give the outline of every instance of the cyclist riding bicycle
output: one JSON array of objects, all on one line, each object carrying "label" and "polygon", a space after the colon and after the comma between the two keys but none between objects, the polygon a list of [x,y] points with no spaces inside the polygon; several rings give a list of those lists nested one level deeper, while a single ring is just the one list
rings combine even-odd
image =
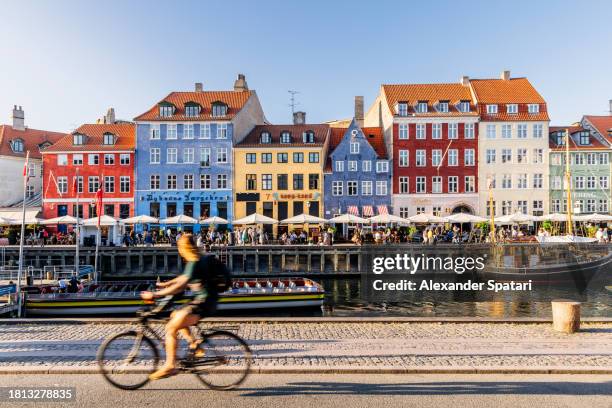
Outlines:
[{"label": "cyclist riding bicycle", "polygon": [[181,293],[189,286],[194,296],[192,300],[177,310],[173,311],[165,329],[166,363],[148,377],[152,380],[156,380],[169,377],[178,373],[176,366],[177,333],[180,333],[189,343],[189,347],[195,351],[195,357],[204,357],[204,351],[199,348],[199,343],[192,335],[189,328],[196,325],[202,317],[209,316],[215,312],[219,296],[217,285],[214,281],[215,276],[229,276],[225,266],[213,255],[206,255],[201,257],[195,245],[191,234],[184,234],[177,243],[179,255],[186,261],[183,274],[169,281],[157,284],[163,289],[153,292],[141,292],[141,298],[145,300],[151,300],[162,297]]}]

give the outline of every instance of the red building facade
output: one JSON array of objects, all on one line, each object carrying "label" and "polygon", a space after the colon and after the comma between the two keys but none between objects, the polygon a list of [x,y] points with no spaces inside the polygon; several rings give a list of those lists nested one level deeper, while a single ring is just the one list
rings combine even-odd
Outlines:
[{"label": "red building facade", "polygon": [[383,85],[378,100],[378,112],[374,109],[368,113],[379,117],[385,130],[386,141],[389,149],[393,152],[393,189],[392,206],[395,214],[404,217],[425,213],[432,213],[443,216],[458,212],[478,213],[478,115],[468,81],[454,84],[417,84]]},{"label": "red building facade", "polygon": [[47,219],[65,215],[77,216],[77,193],[78,195],[78,217],[89,218],[97,216],[96,205],[96,192],[102,187],[104,213],[115,218],[127,218],[134,215],[134,196],[135,182],[134,163],[135,141],[135,125],[127,123],[115,123],[111,124],[85,124],[44,151],[43,156],[44,171],[43,184],[43,217]]}]

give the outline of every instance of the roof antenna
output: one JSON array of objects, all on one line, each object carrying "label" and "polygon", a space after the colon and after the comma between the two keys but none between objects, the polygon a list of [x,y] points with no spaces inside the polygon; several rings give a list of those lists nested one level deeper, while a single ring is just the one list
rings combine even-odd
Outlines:
[{"label": "roof antenna", "polygon": [[289,92],[291,96],[290,99],[290,104],[287,106],[290,106],[292,110],[292,117],[295,112],[295,107],[301,103],[295,101],[295,95],[301,92],[293,90],[288,90],[288,94]]}]

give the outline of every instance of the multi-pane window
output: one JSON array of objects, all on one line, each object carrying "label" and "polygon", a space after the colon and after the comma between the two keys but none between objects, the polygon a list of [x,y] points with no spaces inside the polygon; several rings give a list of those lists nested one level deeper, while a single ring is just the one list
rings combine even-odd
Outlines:
[{"label": "multi-pane window", "polygon": [[105,133],[103,136],[103,144],[106,145],[114,145],[115,143],[115,135],[109,133]]},{"label": "multi-pane window", "polygon": [[187,117],[195,117],[199,116],[200,112],[200,106],[196,105],[188,105],[186,106],[185,107],[185,113]]},{"label": "multi-pane window", "polygon": [[277,163],[288,163],[288,153],[277,153]]},{"label": "multi-pane window", "polygon": [[211,189],[211,175],[209,174],[201,174],[200,177],[200,189]]},{"label": "multi-pane window", "polygon": [[598,161],[597,158],[597,154],[595,153],[588,153],[587,156],[587,164],[590,165],[596,165]]},{"label": "multi-pane window", "polygon": [[458,150],[456,149],[449,149],[448,152],[448,166],[458,166]]},{"label": "multi-pane window", "polygon": [[285,144],[290,144],[291,142],[291,133],[287,131],[283,131],[282,133],[281,131],[280,142],[280,143]]},{"label": "multi-pane window", "polygon": [[199,138],[202,139],[210,139],[211,137],[211,129],[210,124],[206,123],[207,124],[201,124],[200,127],[200,133]]},{"label": "multi-pane window", "polygon": [[461,101],[459,104],[459,111],[463,112],[464,113],[469,112],[470,108],[470,102],[468,101]]},{"label": "multi-pane window", "polygon": [[362,190],[362,195],[366,196],[367,195],[368,196],[373,194],[373,188],[372,181],[362,181],[361,192]]},{"label": "multi-pane window", "polygon": [[523,148],[518,148],[517,151],[516,160],[517,158],[517,163],[527,163],[527,149]]},{"label": "multi-pane window", "polygon": [[596,189],[596,177],[594,176],[589,176],[588,175],[587,180],[586,188],[592,190]]},{"label": "multi-pane window", "polygon": [[533,138],[537,139],[541,139],[543,136],[543,125],[541,124],[534,124],[533,127]]},{"label": "multi-pane window", "polygon": [[277,189],[280,190],[288,190],[288,175],[286,174],[277,174]]},{"label": "multi-pane window", "polygon": [[416,111],[419,113],[426,113],[428,110],[428,106],[427,102],[423,101],[419,101],[416,106]]},{"label": "multi-pane window", "polygon": [[495,139],[496,137],[496,125],[492,124],[487,124],[486,127],[486,135],[487,139]]},{"label": "multi-pane window", "polygon": [[183,151],[183,163],[194,163],[195,159],[195,157],[194,148],[190,148],[192,147],[188,148],[184,148]]},{"label": "multi-pane window", "polygon": [[76,181],[77,192],[79,193],[83,193],[84,184],[84,180],[83,176],[77,176],[75,181]]},{"label": "multi-pane window", "polygon": [[174,111],[174,107],[170,105],[160,105],[159,108],[159,116],[162,117],[169,117],[173,115]]},{"label": "multi-pane window", "polygon": [[262,132],[260,136],[260,143],[263,144],[271,144],[272,142],[272,140],[271,133],[267,131],[263,132]]},{"label": "multi-pane window", "polygon": [[458,137],[458,124],[456,123],[449,123],[448,126],[448,139],[457,139]]},{"label": "multi-pane window", "polygon": [[588,199],[587,201],[586,208],[586,212],[590,213],[594,213],[596,210],[596,200],[594,199]]},{"label": "multi-pane window", "polygon": [[517,127],[517,138],[522,139],[526,139],[527,137],[527,124],[518,124]]},{"label": "multi-pane window", "polygon": [[192,190],[194,187],[194,178],[193,174],[187,174],[183,175],[183,189],[190,190]]},{"label": "multi-pane window", "polygon": [[487,114],[497,114],[498,112],[498,106],[494,104],[488,104],[490,105],[486,105],[486,110]]},{"label": "multi-pane window", "polygon": [[512,161],[512,150],[510,149],[502,149],[501,159],[502,163],[511,163]]},{"label": "multi-pane window", "polygon": [[293,174],[293,189],[296,190],[303,190],[304,186],[303,178],[303,174]]},{"label": "multi-pane window", "polygon": [[503,201],[502,202],[502,215],[510,215],[512,212],[512,201],[510,200],[505,200]]},{"label": "multi-pane window", "polygon": [[256,162],[256,153],[246,153],[245,158],[247,164],[255,164]]},{"label": "multi-pane window", "polygon": [[73,165],[83,165],[83,154],[73,154]]},{"label": "multi-pane window", "polygon": [[456,176],[449,176],[448,179],[448,192],[451,193],[457,193],[458,191],[458,177]]},{"label": "multi-pane window", "polygon": [[[85,142],[85,136],[82,134],[74,134],[73,137],[73,145],[83,145]],[[14,150],[17,151],[23,151],[23,148],[18,148],[18,147],[15,149],[16,146],[14,144]]]},{"label": "multi-pane window", "polygon": [[585,161],[585,155],[582,153],[576,153],[572,155],[574,159],[574,164],[577,165],[584,165]]},{"label": "multi-pane window", "polygon": [[432,166],[437,167],[438,167],[441,165],[442,159],[442,150],[440,149],[433,149],[431,153],[432,153],[432,159],[431,157],[432,165]]},{"label": "multi-pane window", "polygon": [[68,156],[65,154],[58,154],[57,157],[57,165],[60,166],[64,166],[68,165]]},{"label": "multi-pane window", "polygon": [[212,106],[212,116],[215,117],[221,117],[227,115],[228,106],[222,103],[214,103]]},{"label": "multi-pane window", "polygon": [[114,176],[105,176],[104,179],[104,191],[107,193],[114,193],[115,189],[115,180]]},{"label": "multi-pane window", "polygon": [[528,174],[522,173],[517,175],[517,188],[522,189],[526,189],[527,187]]},{"label": "multi-pane window", "polygon": [[354,196],[358,195],[358,182],[356,181],[347,181],[347,195],[350,196]]},{"label": "multi-pane window", "polygon": [[120,176],[120,192],[123,193],[129,193],[130,191],[130,177],[128,176]]},{"label": "multi-pane window", "polygon": [[353,154],[358,154],[360,150],[360,146],[358,142],[351,142],[350,145],[350,153]]},{"label": "multi-pane window", "polygon": [[543,149],[539,148],[535,148],[534,150],[533,148],[533,158],[532,160],[534,164],[539,164],[543,163],[544,159]]},{"label": "multi-pane window", "polygon": [[544,207],[543,202],[542,200],[534,200],[532,204],[533,204],[532,211],[533,211],[533,215],[539,216],[543,215],[543,211]]},{"label": "multi-pane window", "polygon": [[170,140],[174,140],[177,139],[177,125],[175,124],[168,124],[167,126],[166,135],[166,139]]},{"label": "multi-pane window", "polygon": [[227,174],[221,174],[217,175],[217,188],[220,189],[227,189],[228,187],[228,178]]},{"label": "multi-pane window", "polygon": [[344,170],[344,161],[338,160],[336,161],[335,162],[335,171],[338,172],[343,172]]},{"label": "multi-pane window", "polygon": [[475,150],[473,149],[465,149],[464,154],[464,165],[467,166],[474,166],[475,164]]},{"label": "multi-pane window", "polygon": [[153,190],[159,190],[160,188],[160,175],[158,174],[154,174],[150,175],[150,189]]},{"label": "multi-pane window", "polygon": [[59,176],[61,177],[57,177],[57,190],[59,194],[63,194],[68,192],[68,181],[66,176]]},{"label": "multi-pane window", "polygon": [[507,104],[507,113],[510,114],[517,114],[518,112],[518,105],[516,104]]},{"label": "multi-pane window", "polygon": [[319,174],[315,173],[311,173],[310,175],[309,173],[309,189],[312,190],[318,190],[319,188]]},{"label": "multi-pane window", "polygon": [[551,155],[551,164],[554,165],[561,165],[562,163],[562,157],[560,154],[554,153],[552,154]]},{"label": "multi-pane window", "polygon": [[438,123],[434,123],[433,125],[432,123],[432,139],[441,139],[442,137],[442,124]]},{"label": "multi-pane window", "polygon": [[576,176],[574,179],[574,187],[577,189],[584,189],[585,187],[585,177],[583,176]]},{"label": "multi-pane window", "polygon": [[388,161],[377,161],[376,164],[376,172],[379,173],[387,173],[389,170],[389,165]]},{"label": "multi-pane window", "polygon": [[512,175],[510,174],[503,174],[502,181],[502,188],[505,189],[511,189],[512,187]]},{"label": "multi-pane window", "polygon": [[512,136],[512,125],[510,124],[502,124],[501,129],[501,137],[504,139],[510,139]]},{"label": "multi-pane window", "polygon": [[353,160],[349,160],[351,161],[348,161],[348,171],[350,172],[354,172],[358,171],[358,162]]},{"label": "multi-pane window", "polygon": [[159,164],[160,162],[160,156],[161,156],[160,152],[160,148],[151,148],[150,151],[150,164]]},{"label": "multi-pane window", "polygon": [[475,139],[475,125],[472,123],[466,123],[464,126],[464,138],[467,139]]},{"label": "multi-pane window", "polygon": [[432,177],[432,193],[442,193],[442,177],[440,176],[436,176]]},{"label": "multi-pane window", "polygon": [[378,180],[377,182],[376,180],[376,195],[381,196],[387,195],[387,181],[382,180]]},{"label": "multi-pane window", "polygon": [[599,200],[598,208],[598,212],[603,213],[605,213],[604,214],[609,212],[609,202],[606,198],[605,200]]},{"label": "multi-pane window", "polygon": [[100,186],[99,183],[99,178],[96,176],[89,176],[88,179],[88,192],[90,193],[94,193],[98,191]]},{"label": "multi-pane window", "polygon": [[204,147],[200,147],[200,167],[210,167],[211,163],[211,149],[209,148]]},{"label": "multi-pane window", "polygon": [[272,163],[272,153],[261,153],[261,163],[267,164]]},{"label": "multi-pane window", "polygon": [[88,164],[91,165],[99,165],[99,154],[89,154],[88,157]]},{"label": "multi-pane window", "polygon": [[543,174],[539,173],[535,173],[534,175],[533,173],[533,188],[536,189],[542,189],[543,187]]},{"label": "multi-pane window", "polygon": [[487,188],[493,189],[497,188],[497,183],[496,185],[497,178],[495,174],[490,174],[488,175],[487,176]]},{"label": "multi-pane window", "polygon": [[426,137],[426,128],[425,124],[416,124],[416,139],[425,139]]},{"label": "multi-pane window", "polygon": [[343,194],[343,182],[341,181],[333,181],[332,184],[332,195],[335,196],[342,196]]},{"label": "multi-pane window", "polygon": [[556,190],[561,190],[562,188],[562,180],[561,176],[553,176],[551,180],[551,189]]},{"label": "multi-pane window", "polygon": [[421,176],[417,176],[419,177],[416,177],[416,193],[426,193],[426,177]]},{"label": "multi-pane window", "polygon": [[399,124],[399,134],[398,138],[401,140],[407,140],[409,137],[408,128],[408,124]]},{"label": "multi-pane window", "polygon": [[408,107],[407,103],[403,102],[401,102],[397,104],[397,114],[400,116],[407,116],[408,112]]},{"label": "multi-pane window", "polygon": [[227,148],[217,148],[216,152],[217,156],[217,163],[228,163],[228,153]]},{"label": "multi-pane window", "polygon": [[167,157],[166,162],[170,164],[172,164],[177,163],[178,157],[177,148],[168,148],[167,151]]},{"label": "multi-pane window", "polygon": [[552,199],[551,202],[551,212],[556,213],[562,212],[561,211],[561,200],[559,199]]},{"label": "multi-pane window", "polygon": [[399,157],[398,166],[401,167],[408,167],[409,165],[409,151],[407,150],[399,150],[398,155],[399,153]]},{"label": "multi-pane window", "polygon": [[303,163],[304,161],[304,154],[300,152],[294,152],[293,155],[293,162],[296,163]]},{"label": "multi-pane window", "polygon": [[609,163],[609,154],[607,153],[599,153],[599,164],[602,165],[608,165]]},{"label": "multi-pane window", "polygon": [[465,182],[465,192],[467,193],[471,193],[475,192],[475,176],[465,176],[464,180]]},{"label": "multi-pane window", "polygon": [[228,125],[225,123],[219,123],[221,124],[217,124],[217,128],[216,137],[218,139],[227,139],[228,135]]},{"label": "multi-pane window", "polygon": [[485,159],[487,164],[494,164],[496,161],[496,150],[494,149],[486,149]]},{"label": "multi-pane window", "polygon": [[262,174],[262,190],[272,190],[272,174]]},{"label": "multi-pane window", "polygon": [[320,158],[319,157],[319,152],[309,152],[309,163],[319,163]]},{"label": "multi-pane window", "polygon": [[600,176],[599,179],[599,188],[602,189],[607,190],[609,187],[609,177],[607,176]]},{"label": "multi-pane window", "polygon": [[369,160],[365,160],[363,161],[362,162],[362,171],[365,172],[371,172],[371,161]]},{"label": "multi-pane window", "polygon": [[424,150],[418,149],[420,150],[416,150],[416,156],[415,158],[417,167],[425,167],[426,165],[426,150]]},{"label": "multi-pane window", "polygon": [[539,113],[539,104],[528,104],[528,113],[533,114]]},{"label": "multi-pane window", "polygon": [[401,194],[405,194],[409,193],[409,178],[404,176],[400,177],[399,178],[399,193]]},{"label": "multi-pane window", "polygon": [[168,174],[167,177],[167,189],[172,190],[176,190],[177,188],[177,175],[173,174]]},{"label": "multi-pane window", "polygon": [[128,153],[122,153],[124,154],[120,154],[120,164],[123,165],[129,165],[130,163],[130,154]]},{"label": "multi-pane window", "polygon": [[448,113],[449,111],[449,103],[446,101],[442,102],[439,102],[437,106],[438,111],[442,113]]},{"label": "multi-pane window", "polygon": [[528,212],[528,204],[526,200],[519,200],[517,203],[517,210],[523,214],[527,214]]},{"label": "multi-pane window", "polygon": [[183,127],[183,139],[193,139],[194,137],[194,125],[192,124],[185,124]]},{"label": "multi-pane window", "polygon": [[113,154],[105,154],[104,157],[104,164],[107,165],[114,165],[115,163],[115,155]]}]

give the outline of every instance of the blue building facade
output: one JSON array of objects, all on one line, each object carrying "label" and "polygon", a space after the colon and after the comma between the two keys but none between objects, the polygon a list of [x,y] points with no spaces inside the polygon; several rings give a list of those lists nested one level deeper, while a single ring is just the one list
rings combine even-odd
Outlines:
[{"label": "blue building facade", "polygon": [[[196,92],[173,92],[148,111],[136,118],[136,182],[135,207],[137,215],[149,215],[163,219],[182,214],[201,220],[213,216],[218,216],[231,221],[234,217],[232,193],[233,145],[242,138],[256,125],[265,121],[256,93],[247,90],[243,76],[237,83],[242,79],[243,86],[235,87],[234,91],[202,91],[200,84],[196,84]],[[182,226],[186,230],[199,231],[200,224]]]},{"label": "blue building facade", "polygon": [[346,213],[351,213],[364,217],[369,217],[385,211],[391,213],[392,167],[386,151],[382,128],[361,128],[354,119],[348,128],[333,128],[324,174],[324,213],[327,218]]}]

